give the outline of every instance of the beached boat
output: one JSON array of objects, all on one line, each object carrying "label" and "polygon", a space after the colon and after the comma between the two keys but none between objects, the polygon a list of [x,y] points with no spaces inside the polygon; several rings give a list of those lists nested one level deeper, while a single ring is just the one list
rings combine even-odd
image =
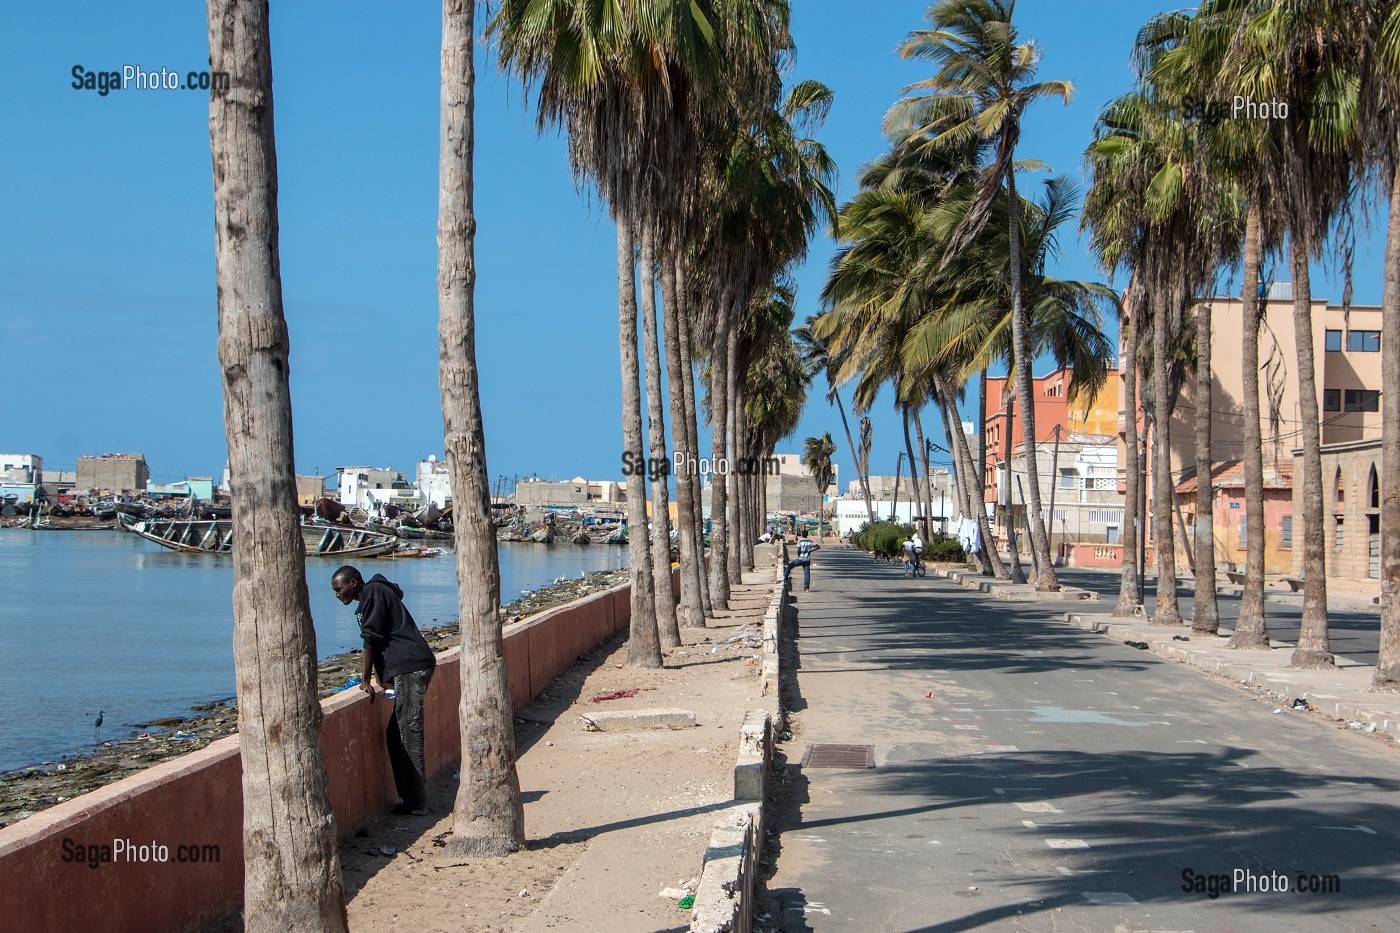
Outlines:
[{"label": "beached boat", "polygon": [[[163,547],[181,552],[205,554],[228,553],[232,548],[233,522],[219,520],[158,520],[134,523],[128,527],[130,531]],[[398,545],[397,537],[363,529],[343,526],[303,525],[301,529],[307,556],[360,557],[374,557],[394,551]]]}]

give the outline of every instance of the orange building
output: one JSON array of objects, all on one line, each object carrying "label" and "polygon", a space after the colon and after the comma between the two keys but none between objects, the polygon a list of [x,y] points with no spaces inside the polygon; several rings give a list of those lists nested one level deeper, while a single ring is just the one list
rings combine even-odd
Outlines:
[{"label": "orange building", "polygon": [[[1081,397],[1071,402],[1068,393],[1073,370],[1059,369],[1045,376],[1032,378],[1035,399],[1036,443],[1053,443],[1058,429],[1060,440],[1088,436],[1115,436],[1118,432],[1121,379],[1117,369],[1110,370],[1103,388],[1092,398]],[[984,502],[995,503],[997,499],[997,478],[1001,466],[1013,458],[1024,439],[1020,414],[1015,398],[1014,384],[1009,387],[1007,378],[988,378],[985,429],[986,450]]]}]

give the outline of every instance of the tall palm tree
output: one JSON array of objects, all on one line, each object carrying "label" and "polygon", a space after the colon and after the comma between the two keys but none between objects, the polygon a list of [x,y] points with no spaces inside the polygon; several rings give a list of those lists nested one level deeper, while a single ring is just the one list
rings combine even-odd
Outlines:
[{"label": "tall palm tree", "polygon": [[1028,446],[1026,461],[1030,492],[1029,525],[1038,568],[1036,586],[1040,590],[1058,590],[1041,509],[1038,469],[1035,454],[1035,412],[1027,315],[1022,296],[1019,208],[1015,179],[1015,151],[1023,112],[1036,100],[1058,97],[1068,103],[1074,91],[1069,81],[1034,81],[1041,52],[1033,42],[1020,43],[1012,22],[1015,0],[941,0],[926,11],[930,29],[915,31],[900,47],[901,56],[931,61],[937,68],[935,75],[906,89],[919,92],[896,105],[887,118],[887,126],[916,128],[936,145],[976,138],[992,141],[995,156],[982,173],[977,199],[949,245],[949,254],[956,253],[980,230],[1004,184],[1010,245],[1010,307],[1013,358],[1020,398],[1023,433]]},{"label": "tall palm tree", "polygon": [[444,424],[444,442],[454,494],[454,534],[461,644],[459,720],[462,766],[448,848],[458,855],[497,856],[520,850],[525,844],[523,805],[517,772],[513,714],[503,650],[497,541],[490,508],[490,490],[475,344],[474,293],[474,0],[444,0],[441,62],[440,186],[437,236],[440,358],[439,375]]},{"label": "tall palm tree", "polygon": [[229,90],[210,97],[209,124],[213,167],[220,361],[237,546],[233,553],[234,651],[243,794],[244,916],[250,929],[347,930],[342,877],[320,738],[321,709],[317,698],[316,645],[305,575],[305,554],[295,496],[291,399],[288,378],[289,341],[281,294],[271,57],[267,4],[208,0],[210,67],[229,76]]},{"label": "tall palm tree", "polygon": [[[831,485],[834,475],[832,456],[837,448],[828,431],[819,436],[806,438],[801,462],[810,470],[819,496],[824,498],[827,488]],[[824,507],[819,510],[819,514],[824,512]],[[822,532],[819,523],[819,538]]]},{"label": "tall palm tree", "polygon": [[[1382,347],[1382,386],[1400,386],[1400,124],[1393,118],[1400,103],[1400,4],[1388,3],[1375,17],[1371,34],[1376,36],[1368,76],[1372,79],[1366,112],[1373,115],[1368,134],[1382,184],[1389,182],[1389,212],[1384,264]],[[1380,651],[1372,689],[1400,693],[1400,392],[1382,392],[1381,563],[1382,614]]]}]

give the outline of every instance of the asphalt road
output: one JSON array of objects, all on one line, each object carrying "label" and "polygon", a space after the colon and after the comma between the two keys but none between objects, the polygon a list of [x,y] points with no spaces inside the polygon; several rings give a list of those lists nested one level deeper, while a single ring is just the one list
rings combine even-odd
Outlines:
[{"label": "asphalt road", "polygon": [[[1063,605],[1000,601],[932,578],[904,580],[895,565],[875,564],[854,552],[830,547],[814,561],[812,593],[796,593],[798,660],[794,738],[786,743],[788,795],[775,820],[781,831],[775,874],[766,883],[778,905],[773,922],[788,931],[1110,930],[1115,931],[1319,931],[1395,929],[1400,897],[1400,754],[1380,737],[1340,731],[1315,714],[1283,712],[1204,674],[1055,621]],[[876,768],[852,770],[801,767],[801,754],[812,743],[873,744]],[[1300,873],[1306,886],[1341,888],[1328,893],[1296,893]],[[1288,892],[1256,890],[1285,883]]]},{"label": "asphalt road", "polygon": [[[1378,656],[1380,607],[1366,608],[1359,597],[1343,597],[1334,601],[1347,603],[1346,608],[1330,607],[1328,615],[1330,645],[1334,654],[1362,664],[1375,665]],[[1121,579],[1118,573],[1072,568],[1056,569],[1062,583],[1095,591],[1100,594],[1100,602],[1073,605],[1075,612],[1110,612],[1116,603]],[[1302,595],[1266,590],[1266,623],[1271,639],[1276,642],[1296,643],[1301,621]],[[1238,617],[1240,597],[1221,595],[1217,599],[1222,631],[1231,632]],[[1179,611],[1189,624],[1193,602],[1193,589],[1179,589]],[[1155,608],[1155,577],[1149,575],[1144,598],[1149,615]]]}]

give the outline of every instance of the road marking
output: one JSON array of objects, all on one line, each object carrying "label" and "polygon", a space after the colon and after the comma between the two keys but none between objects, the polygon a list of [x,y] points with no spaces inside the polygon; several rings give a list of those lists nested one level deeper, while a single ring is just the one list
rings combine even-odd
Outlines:
[{"label": "road marking", "polygon": [[1034,801],[1032,802],[1016,802],[1014,805],[1025,812],[1058,814],[1064,812],[1047,801]]},{"label": "road marking", "polygon": [[1075,872],[1069,868],[1064,866],[1056,866],[1056,870],[1062,875],[1071,876],[1075,874]]},{"label": "road marking", "polygon": [[1091,904],[1111,906],[1130,906],[1139,904],[1136,900],[1124,892],[1081,892],[1081,896]]},{"label": "road marking", "polygon": [[1193,740],[1177,740],[1175,744],[1194,744],[1206,745],[1211,744],[1205,740],[1195,739]]},{"label": "road marking", "polygon": [[827,907],[817,902],[811,902],[802,906],[802,911],[804,916],[810,913],[819,913],[830,916],[831,912]]},{"label": "road marking", "polygon": [[1056,849],[1086,849],[1090,848],[1089,844],[1081,839],[1055,838],[1048,838],[1043,841],[1051,848]]},{"label": "road marking", "polygon": [[1314,828],[1348,831],[1357,831],[1372,835],[1377,835],[1376,831],[1366,826],[1357,825],[1348,827],[1340,826],[1318,826]]},{"label": "road marking", "polygon": [[978,752],[978,754],[993,753],[1015,752],[1019,749],[1013,745],[989,745]]},{"label": "road marking", "polygon": [[974,725],[955,724],[954,728],[958,730],[975,731],[980,731],[980,726]]},{"label": "road marking", "polygon": [[1033,830],[1038,830],[1038,825],[1034,822],[1030,820],[1022,820],[1022,825],[1027,828]]},{"label": "road marking", "polygon": [[1047,789],[1043,787],[993,787],[994,792],[1000,795],[1005,795],[1010,791],[1017,792],[1042,791]]}]

